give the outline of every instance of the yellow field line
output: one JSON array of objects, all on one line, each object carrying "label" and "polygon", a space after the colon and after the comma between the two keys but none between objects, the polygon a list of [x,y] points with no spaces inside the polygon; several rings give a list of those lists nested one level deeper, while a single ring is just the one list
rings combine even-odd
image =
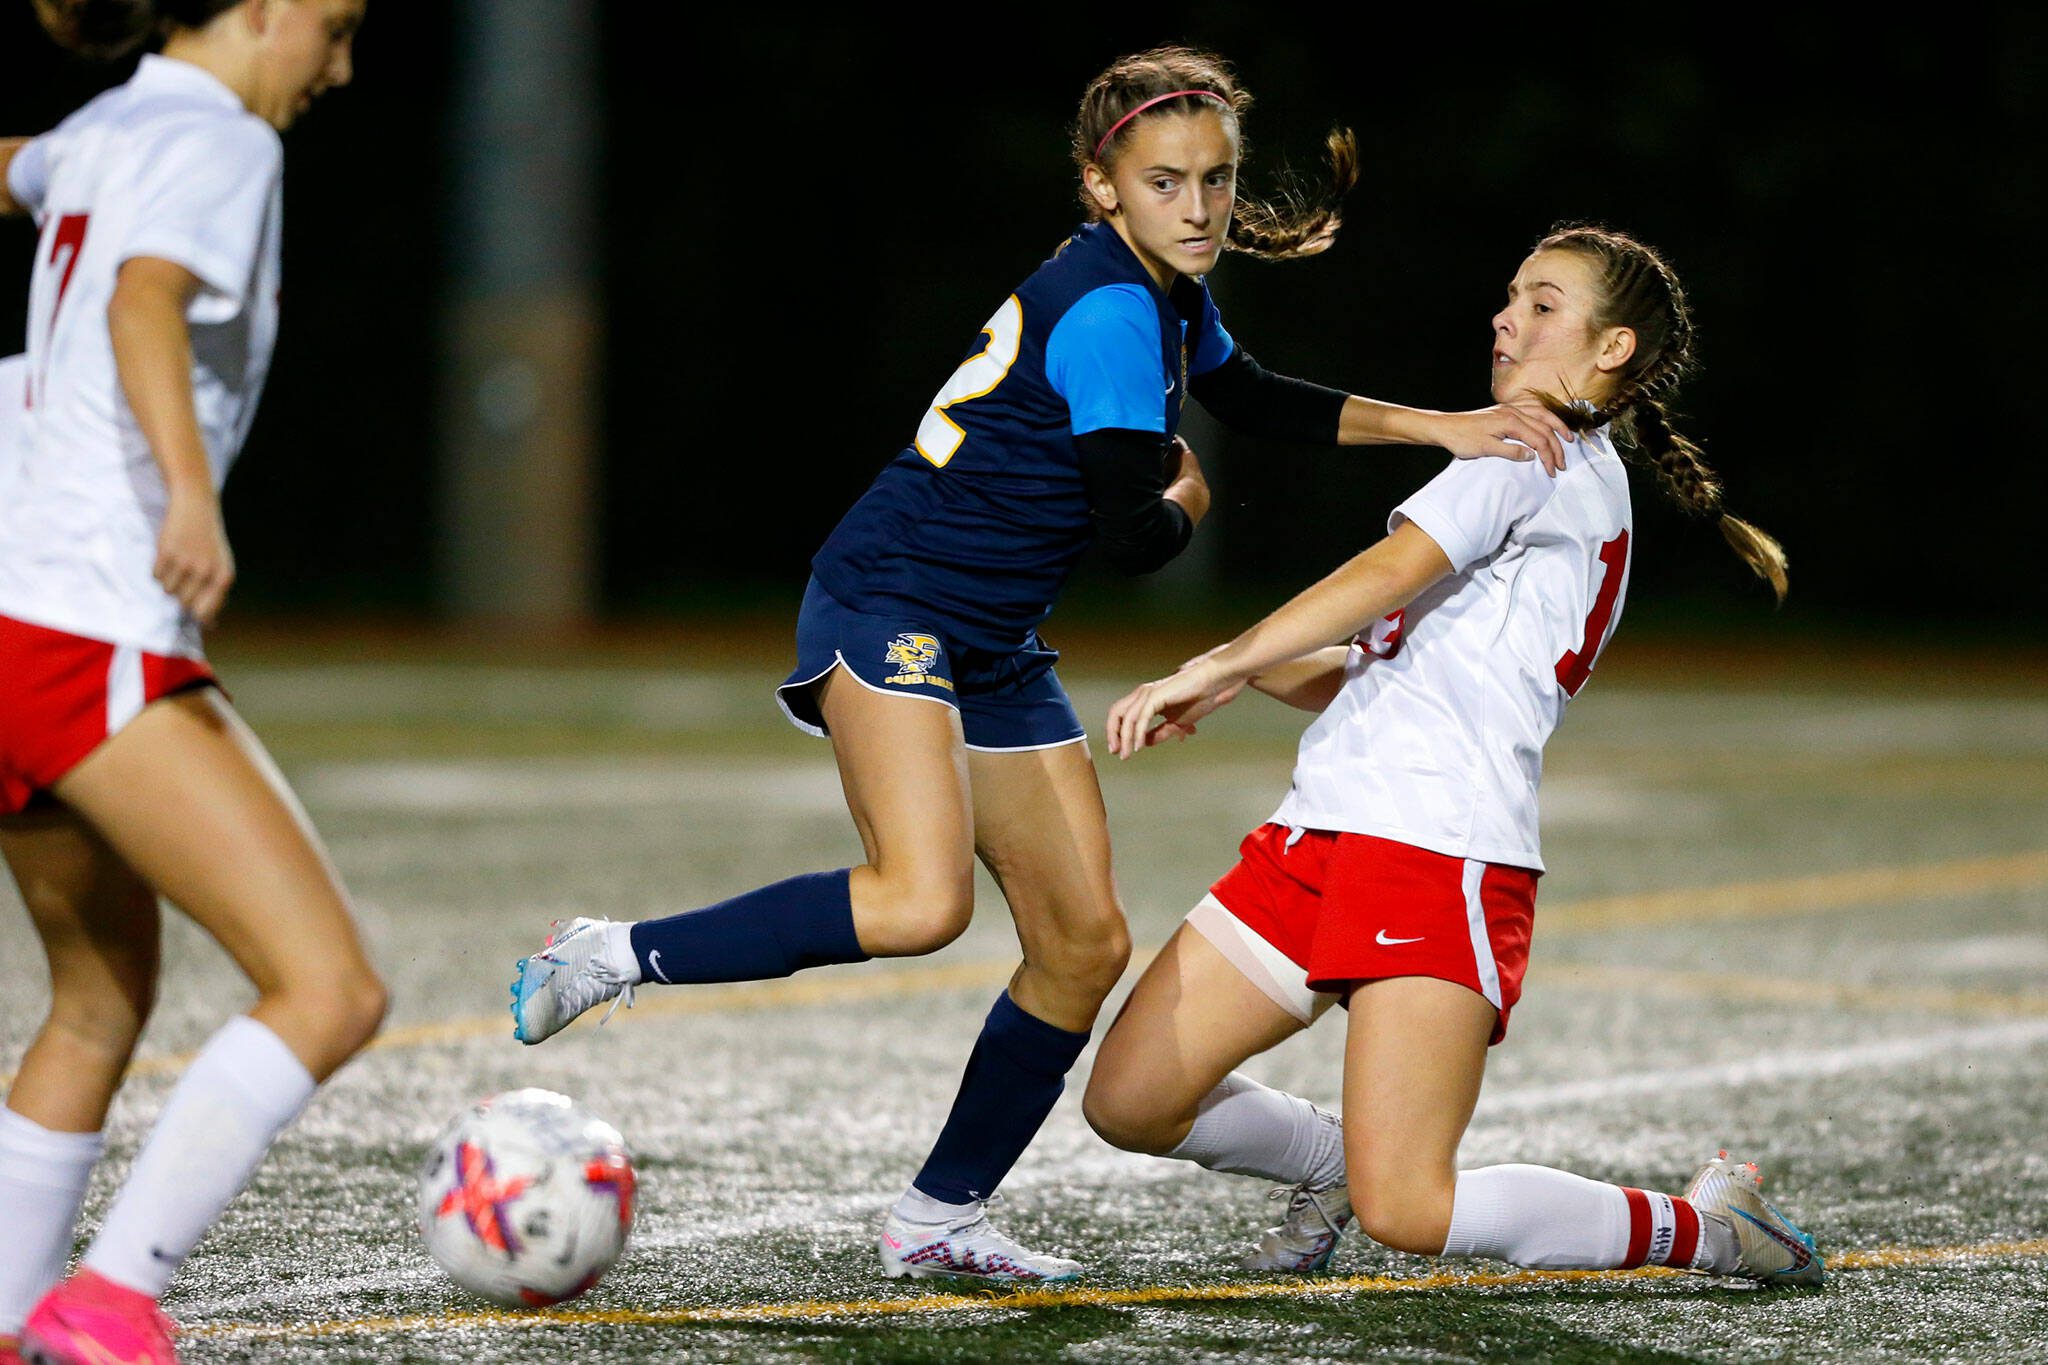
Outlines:
[{"label": "yellow field line", "polygon": [[[1992,890],[2023,889],[2048,882],[2048,849],[2019,854],[1590,899],[1539,908],[1538,939],[1624,927],[1809,913],[1898,900],[1958,898]],[[1001,986],[1014,970],[1014,960],[919,965],[867,972],[804,976],[766,982],[697,987],[644,1000],[636,1009],[641,1016],[695,1015],[854,1002],[907,995]],[[2048,1008],[2041,999],[1966,992],[1917,992],[1693,973],[1667,973],[1661,977],[1677,989],[1769,999],[1814,999],[1977,1012],[2034,1014]],[[388,1030],[371,1045],[372,1051],[443,1045],[510,1032],[508,1016],[499,1013],[419,1024]],[[129,1077],[158,1076],[183,1070],[193,1053],[139,1057],[128,1070]],[[1596,973],[1600,968],[1538,966],[1540,971]],[[12,1083],[12,1073],[0,1073],[0,1087]],[[1653,974],[1639,971],[1637,979],[1649,982]]]},{"label": "yellow field line", "polygon": [[[1682,1272],[1658,1267],[1631,1271],[1440,1271],[1415,1277],[1357,1276],[1309,1280],[1111,1289],[1047,1289],[988,1294],[940,1293],[903,1298],[772,1303],[661,1310],[556,1310],[544,1312],[480,1311],[454,1314],[331,1320],[291,1324],[226,1323],[186,1328],[183,1334],[195,1338],[311,1338],[442,1331],[481,1327],[532,1328],[560,1326],[666,1326],[926,1315],[1060,1308],[1145,1306],[1166,1304],[1297,1299],[1341,1295],[1533,1286],[1587,1281],[1606,1282],[1678,1277]],[[1942,1265],[1967,1261],[2029,1259],[2048,1256],[2048,1238],[1942,1247],[1893,1247],[1841,1254],[1829,1263],[1835,1272]]]},{"label": "yellow field line", "polygon": [[1687,923],[1802,914],[1878,903],[1920,899],[1955,899],[1988,891],[2026,889],[2048,882],[2048,849],[2014,855],[1956,860],[1912,866],[1866,869],[1701,888],[1681,889],[1591,899],[1538,909],[1538,934],[1546,936],[1682,921]]}]

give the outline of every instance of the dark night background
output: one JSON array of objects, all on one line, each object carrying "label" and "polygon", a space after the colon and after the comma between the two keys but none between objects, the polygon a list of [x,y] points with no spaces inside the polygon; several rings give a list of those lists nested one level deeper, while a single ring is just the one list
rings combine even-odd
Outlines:
[{"label": "dark night background", "polygon": [[[1708,528],[1665,511],[1644,480],[1630,614],[1751,629],[1887,630],[1924,640],[1953,625],[1996,638],[2039,639],[2048,609],[2042,550],[2038,373],[2045,305],[2043,12],[1948,9],[1914,29],[1787,15],[1765,22],[1546,11],[1498,22],[1478,10],[1341,32],[1307,13],[1237,4],[1120,8],[1070,26],[1047,10],[1005,39],[921,40],[911,11],[874,24],[684,20],[673,5],[604,5],[602,287],[607,312],[603,553],[606,610],[628,618],[796,602],[809,553],[882,462],[901,446],[985,317],[1078,219],[1064,133],[1081,87],[1117,53],[1179,38],[1229,55],[1254,94],[1248,188],[1287,156],[1308,160],[1333,122],[1359,132],[1366,171],[1336,248],[1308,263],[1224,262],[1215,281],[1231,329],[1267,366],[1413,405],[1483,404],[1489,319],[1523,251],[1554,219],[1603,219],[1662,246],[1687,284],[1702,328],[1705,370],[1680,403],[1729,485],[1732,507],[1781,536],[1792,556],[1794,597],[1781,615]],[[448,73],[461,34],[444,4],[375,0],[358,47],[358,77],[289,135],[285,329],[265,407],[228,499],[245,609],[431,611]],[[1261,600],[1319,573],[1373,538],[1391,504],[1436,468],[1426,451],[1305,452],[1235,438],[1204,453],[1223,495],[1209,524],[1220,581]],[[43,40],[22,0],[0,2],[0,131],[37,132],[121,73],[68,59]],[[21,283],[0,290],[0,330],[18,350],[31,229],[0,222],[0,259]]]}]

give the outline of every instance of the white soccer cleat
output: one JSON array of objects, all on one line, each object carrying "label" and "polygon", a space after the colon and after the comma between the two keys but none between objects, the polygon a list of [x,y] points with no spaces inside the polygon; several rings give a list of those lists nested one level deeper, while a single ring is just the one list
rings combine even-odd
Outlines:
[{"label": "white soccer cleat", "polygon": [[1083,1273],[1081,1262],[1031,1251],[998,1231],[989,1222],[984,1204],[970,1214],[946,1223],[928,1224],[906,1222],[891,1211],[884,1221],[877,1244],[884,1275],[889,1279],[941,1277],[971,1279],[989,1283],[1035,1284],[1071,1280]]},{"label": "white soccer cleat", "polygon": [[1740,1264],[1735,1274],[1769,1284],[1816,1288],[1824,1282],[1824,1264],[1813,1239],[1761,1195],[1762,1175],[1755,1162],[1735,1163],[1725,1150],[1704,1165],[1687,1185],[1684,1196],[1700,1215],[1719,1219],[1735,1233]]},{"label": "white soccer cleat", "polygon": [[621,1004],[632,1007],[635,989],[605,955],[610,920],[579,917],[566,922],[554,921],[542,951],[518,961],[510,992],[516,1040],[534,1045],[560,1031],[581,1014],[607,1000],[616,1000],[601,1022],[608,1022]]},{"label": "white soccer cleat", "polygon": [[1323,1270],[1331,1260],[1343,1231],[1353,1219],[1347,1184],[1341,1183],[1315,1192],[1304,1186],[1272,1190],[1271,1197],[1289,1196],[1287,1214],[1281,1225],[1264,1230],[1256,1247],[1241,1258],[1239,1264],[1245,1270],[1309,1275]]}]

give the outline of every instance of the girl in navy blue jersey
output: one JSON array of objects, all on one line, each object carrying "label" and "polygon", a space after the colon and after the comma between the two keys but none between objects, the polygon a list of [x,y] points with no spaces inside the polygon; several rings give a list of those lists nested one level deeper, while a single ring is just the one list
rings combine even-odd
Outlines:
[{"label": "girl in navy blue jersey", "polygon": [[1564,424],[1535,401],[1455,414],[1401,408],[1265,372],[1226,331],[1204,281],[1226,248],[1282,259],[1322,250],[1338,229],[1337,203],[1357,177],[1350,134],[1332,135],[1327,184],[1278,206],[1237,201],[1240,125],[1251,99],[1214,55],[1170,47],[1119,60],[1088,87],[1073,141],[1088,221],[1000,305],[920,421],[912,444],[890,462],[817,554],[797,626],[798,664],[777,695],[794,724],[831,739],[866,861],[850,869],[805,874],[702,909],[634,925],[582,918],[557,926],[512,985],[516,1037],[537,1044],[586,1010],[646,982],[673,984],[777,978],[809,966],[935,952],[968,926],[977,855],[1003,890],[1023,945],[1023,962],[985,1020],[951,1113],[924,1167],[883,1224],[879,1250],[885,1274],[1032,1281],[1071,1278],[1078,1263],[1026,1249],[991,1228],[983,1206],[1044,1121],[1130,951],[1113,881],[1104,808],[1083,731],[1038,634],[1078,556],[1093,542],[1123,571],[1149,573],[1177,555],[1210,505],[1202,470],[1175,430],[1188,394],[1232,429],[1316,444],[1437,444],[1456,454],[1563,462]]}]

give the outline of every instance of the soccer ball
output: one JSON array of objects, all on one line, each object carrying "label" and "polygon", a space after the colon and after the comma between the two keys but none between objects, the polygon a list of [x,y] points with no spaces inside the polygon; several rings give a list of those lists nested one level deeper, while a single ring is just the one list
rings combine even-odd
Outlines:
[{"label": "soccer ball", "polygon": [[433,1258],[457,1284],[507,1307],[543,1307],[572,1298],[590,1289],[621,1254],[633,1222],[635,1174],[620,1133],[561,1095],[544,1089],[523,1089],[485,1099],[458,1117],[435,1141],[420,1171],[418,1212],[422,1235]]}]

